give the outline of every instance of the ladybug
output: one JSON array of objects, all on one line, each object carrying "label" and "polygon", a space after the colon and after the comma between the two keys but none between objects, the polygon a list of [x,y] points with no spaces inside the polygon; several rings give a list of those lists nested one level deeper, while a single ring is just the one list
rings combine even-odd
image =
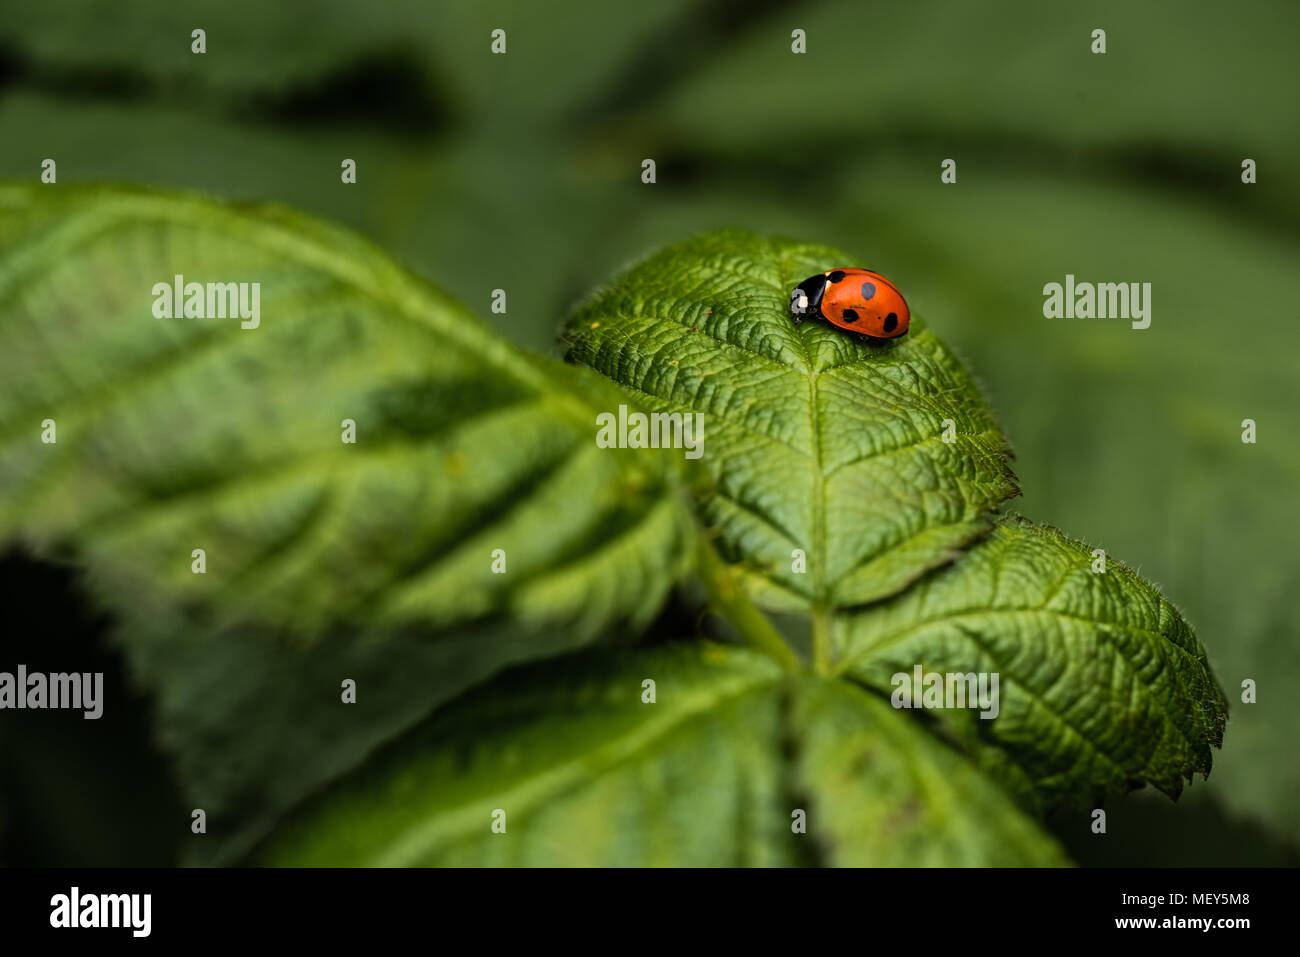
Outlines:
[{"label": "ladybug", "polygon": [[833,269],[813,276],[798,284],[792,292],[790,308],[796,322],[805,316],[818,315],[840,328],[875,339],[894,339],[906,333],[910,322],[910,312],[904,297],[894,284],[878,273],[859,268]]}]

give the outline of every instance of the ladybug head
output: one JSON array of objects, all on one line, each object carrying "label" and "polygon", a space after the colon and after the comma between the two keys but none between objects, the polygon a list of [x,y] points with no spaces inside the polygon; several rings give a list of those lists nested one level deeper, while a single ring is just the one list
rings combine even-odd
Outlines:
[{"label": "ladybug head", "polygon": [[791,311],[796,315],[803,315],[817,312],[827,283],[827,277],[823,274],[819,274],[803,281],[791,291]]}]

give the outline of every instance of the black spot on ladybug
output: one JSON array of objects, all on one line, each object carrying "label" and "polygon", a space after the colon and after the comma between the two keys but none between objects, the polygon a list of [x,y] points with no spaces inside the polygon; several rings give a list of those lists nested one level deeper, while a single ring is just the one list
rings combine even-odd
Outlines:
[{"label": "black spot on ladybug", "polygon": [[876,288],[874,284],[870,282],[864,282],[861,287],[862,295],[865,300],[869,300],[873,298],[876,292]]},{"label": "black spot on ladybug", "polygon": [[895,312],[891,312],[885,317],[883,327],[885,332],[892,332],[898,327],[898,318]]},{"label": "black spot on ladybug", "polygon": [[857,322],[859,317],[857,311],[847,308],[842,311],[842,318],[848,322]]},{"label": "black spot on ladybug", "polygon": [[846,274],[843,270],[835,270],[828,274],[827,278],[830,284],[834,284],[843,280]]}]

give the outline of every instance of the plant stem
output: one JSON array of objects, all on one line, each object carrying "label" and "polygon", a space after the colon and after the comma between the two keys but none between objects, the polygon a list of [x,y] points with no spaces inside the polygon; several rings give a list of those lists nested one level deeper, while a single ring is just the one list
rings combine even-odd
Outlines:
[{"label": "plant stem", "polygon": [[704,534],[699,534],[697,548],[697,573],[707,593],[712,610],[732,624],[751,645],[771,656],[788,671],[798,670],[802,665],[794,652],[771,623],[749,600],[738,582],[735,570],[721,559]]}]

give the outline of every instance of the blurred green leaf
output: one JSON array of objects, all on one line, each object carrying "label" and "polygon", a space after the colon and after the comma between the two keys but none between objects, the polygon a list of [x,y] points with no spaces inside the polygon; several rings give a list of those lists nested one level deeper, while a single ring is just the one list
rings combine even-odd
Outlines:
[{"label": "blurred green leaf", "polygon": [[[568,865],[594,866],[771,865],[825,862],[852,865],[1008,864],[1049,865],[1065,863],[1058,849],[973,767],[869,694],[850,685],[807,678],[788,685],[772,662],[748,652],[692,643],[618,656],[584,656],[510,676],[437,716],[358,774],[307,805],[259,854],[263,862],[284,865]],[[655,703],[643,702],[644,680],[655,681]],[[794,831],[796,809],[806,813],[807,834]],[[493,816],[504,811],[505,833],[493,833]],[[796,758],[785,757],[782,740],[791,740]]]},{"label": "blurred green leaf", "polygon": [[[938,149],[1000,141],[1029,152],[1047,143],[1074,148],[1190,149],[1234,161],[1225,174],[1235,179],[1243,155],[1280,164],[1300,147],[1300,126],[1286,121],[1299,72],[1290,42],[1300,24],[1300,8],[1283,0],[1247,4],[1237,16],[1217,18],[1213,31],[1205,28],[1213,7],[1190,5],[1174,17],[1167,6],[1110,0],[1076,7],[1048,6],[1028,0],[995,0],[977,5],[956,5],[939,0],[881,0],[865,11],[852,0],[832,0],[770,15],[730,46],[725,55],[699,59],[694,75],[673,86],[648,109],[664,137],[702,151],[741,155],[815,148],[820,162],[855,157],[858,150],[889,149],[891,139],[925,139]],[[791,31],[797,27],[807,33],[807,54],[791,53]],[[1107,52],[1094,55],[1092,32],[1106,30]],[[937,183],[939,159],[954,153],[940,151],[929,166]],[[771,139],[777,128],[784,130],[785,140]]]},{"label": "blurred green leaf", "polygon": [[1043,812],[1066,798],[1079,805],[1150,783],[1175,799],[1194,772],[1210,773],[1212,748],[1221,746],[1228,705],[1209,670],[1205,652],[1176,608],[1128,568],[1108,556],[1103,573],[1091,548],[1023,520],[1008,520],[951,566],[925,579],[896,600],[869,608],[844,623],[845,672],[888,694],[893,676],[921,666],[924,673],[999,674],[999,709],[990,721],[971,708],[937,712],[956,728],[967,748],[982,755],[1000,777]]},{"label": "blurred green leaf", "polygon": [[[819,321],[796,326],[789,317],[789,291],[801,280],[835,266],[861,265],[842,252],[735,231],[712,233],[673,245],[632,268],[596,294],[574,314],[567,328],[568,355],[630,388],[651,408],[704,412],[704,458],[716,485],[702,507],[707,523],[719,531],[724,556],[751,569],[757,597],[774,608],[810,610],[823,623],[838,610],[892,595],[989,529],[989,512],[1017,490],[1005,458],[1005,440],[966,371],[915,316],[905,338],[867,345]],[[797,548],[807,554],[807,574],[793,568],[792,554]],[[946,419],[955,427],[955,442],[942,441]]]},{"label": "blurred green leaf", "polygon": [[966,760],[938,742],[921,724],[850,681],[806,679],[800,683],[792,719],[798,756],[798,782],[811,801],[810,817],[827,861],[840,865],[925,866],[1058,866],[1068,861],[1029,819],[1013,812],[1006,793]]},{"label": "blurred green leaf", "polygon": [[[138,590],[235,614],[308,636],[349,619],[376,627],[454,626],[497,614],[523,622],[563,621],[588,634],[624,617],[644,622],[680,569],[685,523],[662,462],[646,454],[602,450],[594,443],[595,413],[622,397],[570,368],[520,355],[430,287],[420,284],[357,239],[283,212],[240,213],[195,198],[33,187],[0,192],[0,292],[8,306],[0,340],[4,376],[11,387],[0,406],[0,434],[7,445],[1,480],[0,535],[20,532],[33,543],[74,542],[116,594]],[[170,286],[174,274],[195,281],[260,281],[263,325],[244,329],[239,319],[158,319],[153,313],[155,282]],[[190,548],[208,550],[208,574],[191,574]],[[58,444],[40,442],[40,421],[58,421]],[[492,552],[509,553],[509,575],[492,572]],[[341,422],[356,421],[357,444],[341,442]]]},{"label": "blurred green leaf", "polygon": [[[473,136],[431,146],[404,142],[341,120],[315,129],[234,121],[227,116],[172,106],[89,102],[17,92],[0,100],[0,138],[13,139],[13,148],[0,155],[0,174],[17,179],[35,179],[46,156],[58,160],[58,186],[108,182],[145,182],[152,186],[196,189],[230,199],[280,203],[357,230],[415,271],[484,315],[484,321],[517,344],[550,353],[564,314],[583,288],[591,266],[589,249],[630,207],[638,182],[635,165],[614,171],[573,156],[551,140],[539,140],[532,152],[533,162],[520,166],[509,142]],[[344,157],[357,161],[357,183],[342,185],[339,168]],[[493,289],[509,294],[505,314],[488,312]],[[555,243],[556,223],[562,223],[572,245]]]},{"label": "blurred green leaf", "polygon": [[[394,41],[427,30],[436,6],[403,0],[379,5],[362,17],[346,0],[324,0],[312,3],[296,0],[275,4],[243,4],[201,0],[181,6],[160,0],[134,0],[130,4],[106,3],[101,0],[70,0],[56,8],[32,0],[15,0],[0,7],[0,40],[47,68],[135,76],[160,88],[214,89],[230,94],[315,79],[332,68],[377,51],[391,51]],[[191,33],[197,28],[206,31],[206,54],[193,54]]]},{"label": "blurred green leaf", "polygon": [[[511,0],[389,0],[361,11],[347,0],[287,0],[272,4],[231,3],[226,0],[200,0],[180,6],[161,0],[134,0],[127,4],[106,4],[98,0],[68,0],[56,8],[33,0],[11,0],[0,8],[0,40],[37,68],[36,82],[66,84],[70,78],[114,80],[139,94],[168,100],[180,92],[201,100],[205,94],[225,98],[298,91],[326,101],[347,96],[347,85],[333,90],[327,81],[361,70],[420,90],[390,90],[391,95],[450,109],[458,119],[487,125],[536,124],[573,110],[620,76],[643,38],[690,24],[691,0],[617,7],[597,0],[557,0],[544,8]],[[193,54],[191,32],[206,30],[206,54]],[[506,53],[492,53],[493,30],[506,31]],[[381,112],[390,106],[376,97],[368,109]]]},{"label": "blurred green leaf", "polygon": [[[0,190],[0,376],[10,386],[0,401],[0,536],[84,562],[96,596],[136,624],[123,632],[141,674],[163,684],[164,725],[208,727],[219,717],[238,719],[251,694],[277,695],[311,642],[313,683],[285,693],[302,708],[276,711],[283,728],[339,725],[341,679],[419,665],[395,683],[409,693],[360,719],[357,748],[339,747],[324,763],[336,771],[398,725],[513,662],[584,644],[613,629],[639,630],[686,567],[693,532],[670,466],[646,452],[599,450],[594,441],[596,412],[624,399],[594,375],[516,352],[438,291],[415,280],[363,241],[282,210],[239,211],[195,197],[70,188],[13,187]],[[190,790],[213,813],[241,804],[278,806],[318,782],[310,749],[285,762],[285,743],[251,749],[238,739],[268,734],[245,721],[209,734]],[[152,289],[179,273],[189,281],[261,282],[261,325],[242,329],[239,319],[156,318]],[[41,443],[42,421],[56,420],[58,443]],[[190,571],[194,548],[206,549],[206,575]],[[356,420],[356,445],[340,441],[344,419]],[[506,574],[492,571],[497,549],[505,554]],[[359,648],[333,656],[350,636]],[[194,741],[169,741],[182,755]]]}]

